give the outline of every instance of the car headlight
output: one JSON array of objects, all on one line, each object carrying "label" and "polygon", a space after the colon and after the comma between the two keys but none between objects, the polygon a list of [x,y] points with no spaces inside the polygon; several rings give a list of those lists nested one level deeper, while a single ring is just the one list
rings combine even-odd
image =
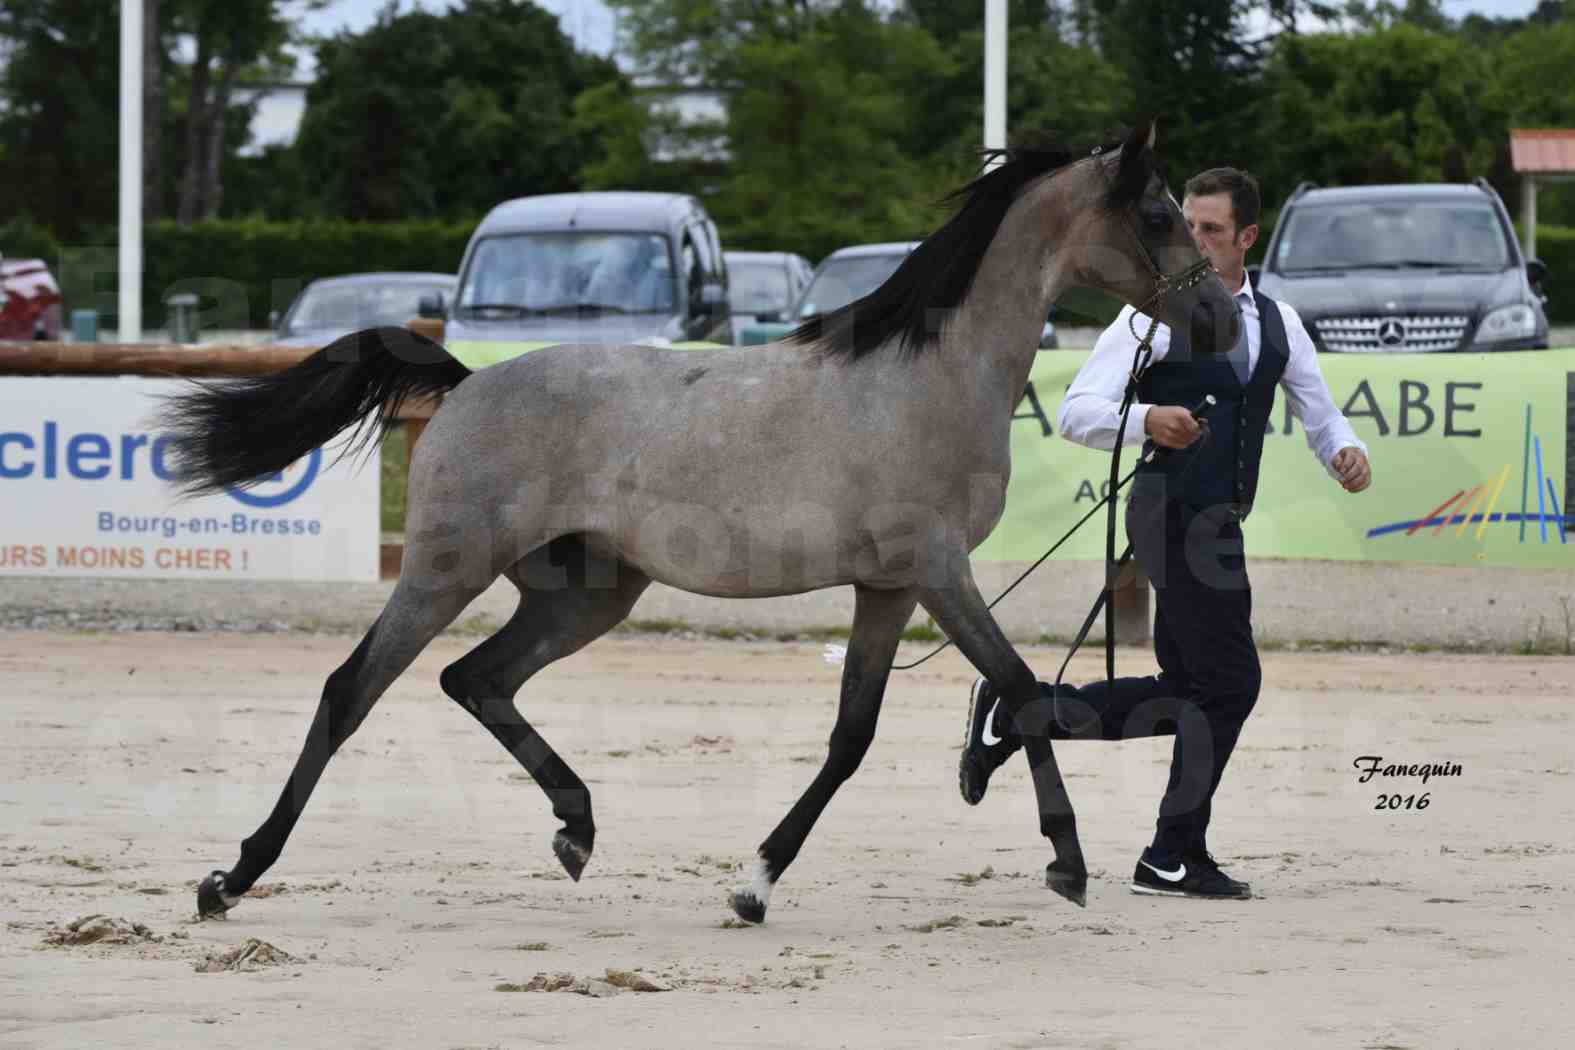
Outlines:
[{"label": "car headlight", "polygon": [[1477,346],[1511,340],[1533,338],[1536,333],[1536,318],[1534,310],[1527,304],[1514,304],[1497,308],[1489,312],[1478,327],[1473,344]]}]

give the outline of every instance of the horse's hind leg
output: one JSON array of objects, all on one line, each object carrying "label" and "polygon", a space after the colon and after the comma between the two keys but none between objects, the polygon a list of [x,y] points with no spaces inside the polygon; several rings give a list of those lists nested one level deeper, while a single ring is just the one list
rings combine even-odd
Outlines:
[{"label": "horse's hind leg", "polygon": [[554,836],[553,850],[569,875],[577,882],[592,853],[595,832],[588,787],[520,714],[513,697],[529,678],[552,662],[578,650],[623,621],[650,580],[628,564],[592,552],[579,537],[569,535],[534,551],[507,573],[522,591],[519,607],[505,626],[443,672],[440,680],[445,693],[475,717],[509,751],[544,791],[563,826]]},{"label": "horse's hind leg", "polygon": [[380,616],[346,662],[329,675],[302,751],[269,817],[242,845],[239,861],[230,871],[214,871],[198,886],[199,915],[216,915],[228,910],[277,859],[330,758],[357,728],[386,689],[483,588],[457,587],[437,591],[420,589],[403,576]]},{"label": "horse's hind leg", "polygon": [[859,586],[856,591],[855,617],[844,666],[838,715],[830,738],[828,757],[809,787],[758,850],[751,885],[736,890],[731,899],[735,912],[748,922],[763,922],[773,886],[798,854],[812,827],[840,785],[856,771],[874,737],[885,686],[900,638],[918,600],[912,590],[882,591]]}]

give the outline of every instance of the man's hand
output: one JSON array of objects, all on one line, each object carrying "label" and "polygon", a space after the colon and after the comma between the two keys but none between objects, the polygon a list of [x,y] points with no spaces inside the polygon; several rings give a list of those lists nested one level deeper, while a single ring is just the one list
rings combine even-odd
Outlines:
[{"label": "man's hand", "polygon": [[1338,475],[1340,483],[1345,490],[1352,493],[1360,492],[1369,486],[1371,479],[1371,468],[1366,456],[1361,450],[1354,447],[1345,447],[1336,454],[1331,464]]},{"label": "man's hand", "polygon": [[1201,426],[1188,409],[1178,406],[1151,406],[1145,415],[1145,431],[1160,446],[1172,449],[1186,448],[1196,441],[1201,433]]}]

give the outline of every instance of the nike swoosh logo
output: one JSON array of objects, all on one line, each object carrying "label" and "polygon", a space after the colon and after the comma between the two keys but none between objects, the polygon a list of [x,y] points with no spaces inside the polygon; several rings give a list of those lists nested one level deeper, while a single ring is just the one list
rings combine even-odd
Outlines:
[{"label": "nike swoosh logo", "polygon": [[1169,882],[1179,882],[1186,877],[1186,868],[1183,863],[1174,871],[1163,870],[1146,861],[1139,861],[1161,878]]},{"label": "nike swoosh logo", "polygon": [[997,697],[988,714],[981,732],[982,743],[986,746],[993,746],[1001,742],[1002,738],[994,734],[993,725],[995,714],[1001,699]]}]

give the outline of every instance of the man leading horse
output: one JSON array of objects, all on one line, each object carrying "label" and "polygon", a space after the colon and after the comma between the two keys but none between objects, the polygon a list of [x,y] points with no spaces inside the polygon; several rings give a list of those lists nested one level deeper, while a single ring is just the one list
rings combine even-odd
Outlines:
[{"label": "man leading horse", "polygon": [[[1260,198],[1255,178],[1235,168],[1215,168],[1196,175],[1186,185],[1182,212],[1193,237],[1238,303],[1243,323],[1237,348],[1223,357],[1191,352],[1189,333],[1160,324],[1153,329],[1151,366],[1142,372],[1122,437],[1123,445],[1147,441],[1165,452],[1138,466],[1127,510],[1127,530],[1137,558],[1153,584],[1157,608],[1152,637],[1160,674],[1071,687],[1044,687],[1055,714],[1042,729],[1053,739],[1175,736],[1169,777],[1152,841],[1136,863],[1131,889],[1142,894],[1222,899],[1248,899],[1251,887],[1221,870],[1206,847],[1211,803],[1245,720],[1257,700],[1262,677],[1251,625],[1251,591],[1242,550],[1242,525],[1253,504],[1266,425],[1279,386],[1318,460],[1347,492],[1363,492],[1372,480],[1366,449],[1333,401],[1318,366],[1314,344],[1294,308],[1254,290],[1244,271],[1244,256],[1257,240]],[[1140,332],[1150,331],[1151,319],[1127,306],[1101,337],[1071,386],[1057,418],[1062,435],[1095,449],[1113,449]],[[973,688],[959,778],[964,801],[976,806],[986,792],[990,775],[1023,743],[1023,736],[992,684],[980,678]],[[1208,395],[1216,399],[1200,421],[1187,406],[1202,405]]]}]

